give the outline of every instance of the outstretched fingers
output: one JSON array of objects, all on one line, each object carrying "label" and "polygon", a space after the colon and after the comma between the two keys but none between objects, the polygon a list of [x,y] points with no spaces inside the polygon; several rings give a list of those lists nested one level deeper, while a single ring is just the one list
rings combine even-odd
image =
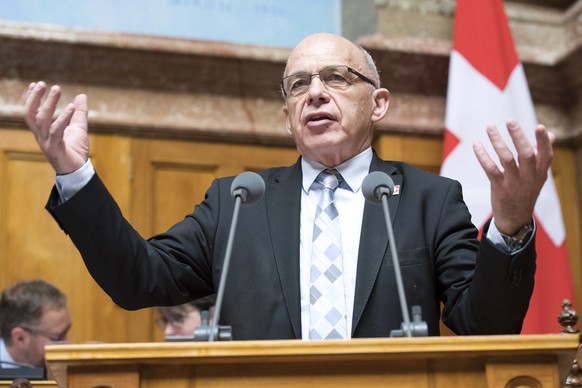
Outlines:
[{"label": "outstretched fingers", "polygon": [[61,93],[59,87],[55,85],[50,88],[47,98],[38,110],[37,117],[37,125],[44,131],[51,126],[51,125]]},{"label": "outstretched fingers", "polygon": [[550,167],[553,156],[553,143],[555,140],[555,135],[547,131],[546,127],[541,124],[537,126],[535,131],[536,141],[537,142],[535,150],[536,156],[536,167],[537,171],[542,172],[546,172]]},{"label": "outstretched fingers", "polygon": [[[518,157],[518,161],[516,161],[514,154],[506,143],[500,133],[495,126],[489,126],[487,129],[487,133],[493,147],[499,158],[499,161],[506,174],[513,176],[519,175],[519,169],[521,165],[519,155]],[[507,127],[513,142],[517,149],[519,154],[520,147],[523,148],[528,144],[527,139],[517,123],[513,121],[513,125],[510,129],[510,122],[508,122]]]},{"label": "outstretched fingers", "polygon": [[83,94],[76,96],[73,102],[66,105],[62,111],[54,118],[57,106],[61,97],[61,88],[57,85],[52,86],[48,91],[45,83],[41,81],[29,85],[24,106],[24,120],[33,133],[40,147],[57,174],[66,174],[78,169],[87,161],[89,153],[88,134],[88,124],[87,120],[88,112],[87,96]]},{"label": "outstretched fingers", "polygon": [[60,144],[64,136],[64,131],[69,125],[73,116],[75,111],[75,107],[73,103],[69,103],[52,124],[46,132],[46,138],[42,139],[47,142],[45,146],[48,148],[52,148],[56,145]]},{"label": "outstretched fingers", "polygon": [[492,208],[496,226],[501,233],[511,234],[530,221],[537,198],[546,179],[553,154],[552,147],[553,136],[548,133],[545,127],[541,125],[536,128],[536,146],[532,145],[525,133],[515,120],[509,120],[506,126],[516,151],[515,155],[504,141],[497,129],[493,126],[487,127],[487,133],[492,146],[499,159],[499,165],[490,157],[482,144],[478,143],[473,146],[477,158],[491,183],[491,194]]},{"label": "outstretched fingers", "polygon": [[481,142],[477,142],[473,145],[473,149],[479,163],[490,181],[494,182],[499,180],[503,178],[502,173],[493,159],[489,155],[484,146]]},{"label": "outstretched fingers", "polygon": [[526,179],[534,179],[537,172],[536,153],[535,149],[528,139],[518,123],[513,119],[508,121],[507,128],[516,150],[520,174]]},{"label": "outstretched fingers", "polygon": [[80,127],[86,130],[88,125],[87,121],[88,109],[87,94],[80,94],[75,97],[74,102],[74,111],[73,115],[71,119],[71,125],[75,125]]},{"label": "outstretched fingers", "polygon": [[517,164],[511,151],[503,139],[501,135],[495,126],[491,125],[487,127],[487,135],[503,169],[502,171],[495,161],[490,156],[481,142],[476,142],[473,146],[474,152],[481,166],[489,179],[493,183],[498,183],[503,181],[504,177],[508,174],[515,175],[519,173]]},{"label": "outstretched fingers", "polygon": [[43,81],[29,84],[26,98],[24,106],[24,119],[27,125],[34,131],[35,135],[39,135],[38,134],[39,127],[37,123],[37,115],[41,100],[46,90],[46,86]]}]

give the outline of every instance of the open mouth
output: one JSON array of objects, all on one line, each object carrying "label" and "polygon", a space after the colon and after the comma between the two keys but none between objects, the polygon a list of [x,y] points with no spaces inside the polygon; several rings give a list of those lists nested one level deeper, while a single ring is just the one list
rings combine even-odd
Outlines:
[{"label": "open mouth", "polygon": [[327,120],[333,120],[333,118],[331,115],[325,114],[313,114],[315,115],[311,115],[307,116],[307,118],[306,122],[308,123],[313,122],[317,122]]}]

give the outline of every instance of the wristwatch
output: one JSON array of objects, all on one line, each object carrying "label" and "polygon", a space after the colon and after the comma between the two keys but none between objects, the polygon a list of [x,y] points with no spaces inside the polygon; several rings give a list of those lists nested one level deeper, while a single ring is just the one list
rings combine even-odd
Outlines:
[{"label": "wristwatch", "polygon": [[531,221],[530,223],[521,228],[515,235],[511,236],[504,234],[500,232],[500,234],[510,250],[513,250],[520,247],[523,243],[526,238],[533,229]]}]

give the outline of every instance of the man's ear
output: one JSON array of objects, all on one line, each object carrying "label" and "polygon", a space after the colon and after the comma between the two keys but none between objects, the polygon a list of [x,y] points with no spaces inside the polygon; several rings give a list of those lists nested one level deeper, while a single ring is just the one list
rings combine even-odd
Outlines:
[{"label": "man's ear", "polygon": [[12,346],[15,347],[21,347],[27,343],[28,341],[28,333],[22,327],[16,326],[11,330],[11,334]]},{"label": "man's ear", "polygon": [[386,115],[388,110],[390,97],[390,93],[387,89],[383,88],[379,88],[373,92],[373,96],[375,104],[373,109],[371,118],[372,122],[376,123],[383,119]]}]

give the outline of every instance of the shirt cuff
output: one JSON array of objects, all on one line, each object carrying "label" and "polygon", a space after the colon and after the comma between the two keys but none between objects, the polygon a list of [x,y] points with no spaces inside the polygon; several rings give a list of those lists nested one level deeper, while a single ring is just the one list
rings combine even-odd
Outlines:
[{"label": "shirt cuff", "polygon": [[532,241],[533,237],[535,234],[536,226],[535,219],[533,219],[533,230],[530,234],[529,238],[525,239],[522,244],[512,249],[507,245],[500,233],[496,227],[493,219],[492,218],[489,228],[487,232],[486,238],[498,249],[505,253],[510,254],[515,254],[519,252]]},{"label": "shirt cuff", "polygon": [[55,178],[55,185],[60,198],[60,203],[63,203],[72,197],[88,183],[94,175],[95,171],[89,158],[83,166],[77,170],[65,175],[57,175]]}]

